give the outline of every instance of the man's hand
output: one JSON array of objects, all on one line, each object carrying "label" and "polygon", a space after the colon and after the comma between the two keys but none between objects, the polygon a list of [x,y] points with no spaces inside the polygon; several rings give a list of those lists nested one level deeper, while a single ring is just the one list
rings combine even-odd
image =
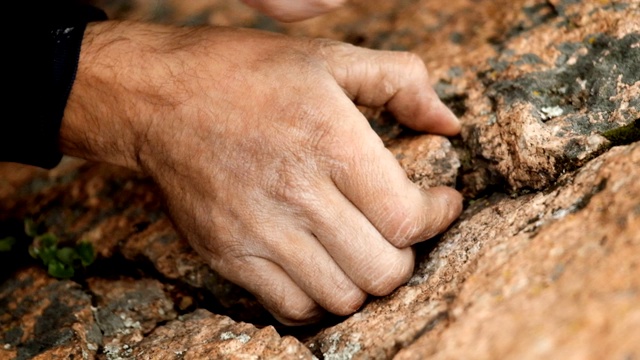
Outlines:
[{"label": "man's hand", "polygon": [[286,22],[290,22],[303,20],[317,16],[339,8],[346,0],[241,0],[246,4],[280,21]]},{"label": "man's hand", "polygon": [[127,166],[150,174],[162,188],[169,212],[176,226],[198,252],[222,275],[252,292],[284,324],[308,322],[321,314],[321,308],[343,316],[358,310],[368,294],[386,295],[408,280],[414,267],[412,245],[445,230],[461,211],[461,196],[451,188],[434,188],[424,191],[413,185],[354,104],[388,107],[403,124],[422,131],[454,136],[459,130],[459,123],[431,89],[423,62],[413,54],[369,50],[331,41],[296,38],[249,30],[217,28],[181,28],[124,22],[90,24],[85,37],[76,81],[67,105],[61,131],[62,150],[71,155]]}]

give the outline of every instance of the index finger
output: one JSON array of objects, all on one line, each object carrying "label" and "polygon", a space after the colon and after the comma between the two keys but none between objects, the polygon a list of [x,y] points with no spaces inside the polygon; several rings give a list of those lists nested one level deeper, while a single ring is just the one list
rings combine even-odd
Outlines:
[{"label": "index finger", "polygon": [[331,72],[337,82],[354,102],[360,105],[371,106],[386,106],[396,117],[399,122],[415,130],[450,136],[458,134],[460,130],[460,123],[453,113],[439,98],[430,85],[427,68],[421,58],[414,54],[409,52],[381,51],[362,48],[346,44],[328,41],[324,46],[323,54]]},{"label": "index finger", "polygon": [[[409,180],[395,158],[385,147],[359,111],[354,109],[347,117],[351,131],[350,138],[359,140],[357,146],[349,147],[351,152],[342,151],[336,154],[347,166],[338,167],[332,173],[332,180],[342,192],[369,220],[388,241],[401,248],[429,238],[445,230],[462,211],[462,197],[454,189],[443,187],[421,190]],[[411,53],[370,50],[334,42],[326,42],[323,54],[330,70],[336,81],[352,101],[362,105],[375,106],[385,106],[392,111],[400,122],[417,130],[446,135],[456,135],[460,130],[460,124],[456,117],[440,100],[430,85],[426,67],[420,58]]]},{"label": "index finger", "polygon": [[333,150],[333,156],[342,166],[333,166],[331,173],[331,178],[336,186],[366,217],[385,239],[398,248],[404,248],[432,237],[445,230],[459,215],[462,209],[462,197],[456,190],[446,187],[437,187],[423,190],[411,182],[391,152],[385,148],[362,114],[355,107],[349,117],[352,121],[345,131],[352,131],[348,138],[357,140],[347,148]]}]

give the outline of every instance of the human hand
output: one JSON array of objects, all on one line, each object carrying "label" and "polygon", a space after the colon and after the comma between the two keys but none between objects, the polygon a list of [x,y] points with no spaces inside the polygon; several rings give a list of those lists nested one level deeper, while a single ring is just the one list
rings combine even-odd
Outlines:
[{"label": "human hand", "polygon": [[338,8],[346,1],[344,0],[242,0],[243,2],[269,16],[284,22],[291,22],[303,20],[310,18],[329,12]]},{"label": "human hand", "polygon": [[423,62],[410,53],[374,51],[332,41],[295,38],[250,30],[218,28],[182,28],[125,22],[105,22],[88,26],[77,76],[66,108],[61,131],[61,145],[65,153],[142,170],[154,178],[163,192],[169,213],[177,228],[218,273],[252,292],[283,324],[307,323],[322,314],[321,308],[343,316],[358,310],[368,294],[384,296],[408,280],[413,271],[414,255],[410,246],[445,230],[461,211],[461,196],[451,188],[418,189],[409,179],[354,104],[388,107],[403,124],[421,131],[450,135],[459,133],[459,123],[430,87]]}]

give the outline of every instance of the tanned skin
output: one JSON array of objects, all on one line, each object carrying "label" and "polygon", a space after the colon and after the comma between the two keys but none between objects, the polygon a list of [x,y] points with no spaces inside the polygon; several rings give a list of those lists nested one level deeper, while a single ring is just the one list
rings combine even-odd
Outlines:
[{"label": "tanned skin", "polygon": [[[291,37],[253,30],[209,27],[189,28],[133,22],[107,21],[88,25],[83,43],[77,76],[65,111],[60,138],[62,150],[69,155],[119,165],[149,174],[158,184],[176,228],[217,272],[253,293],[280,322],[293,325],[315,321],[326,311],[345,316],[358,310],[368,294],[384,296],[408,280],[414,268],[414,254],[411,246],[444,231],[461,212],[461,196],[452,188],[440,187],[423,191],[413,184],[354,104],[373,107],[386,106],[401,123],[415,130],[450,136],[459,133],[460,123],[430,87],[424,62],[412,53],[375,51],[333,41]],[[306,12],[297,12],[284,20],[317,15],[319,0]],[[288,1],[252,1],[256,7],[280,6]],[[325,12],[342,1],[328,1]]]}]

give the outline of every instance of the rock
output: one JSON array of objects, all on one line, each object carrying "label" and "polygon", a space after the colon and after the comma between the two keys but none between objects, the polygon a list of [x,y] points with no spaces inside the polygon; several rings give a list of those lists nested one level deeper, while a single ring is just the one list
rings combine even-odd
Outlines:
[{"label": "rock", "polygon": [[640,267],[635,255],[640,251],[640,183],[634,180],[640,175],[640,142],[632,146],[614,148],[604,155],[590,162],[576,174],[562,178],[559,186],[550,191],[513,198],[498,195],[475,203],[467,210],[459,222],[444,235],[434,250],[425,255],[408,286],[402,287],[388,297],[376,300],[342,323],[322,331],[306,343],[318,355],[342,356],[346,358],[389,358],[397,353],[399,358],[518,358],[554,356],[597,359],[602,357],[629,358],[640,355],[640,333],[633,330],[640,325],[640,279],[637,275]]},{"label": "rock", "polygon": [[198,310],[158,328],[140,343],[132,348],[128,356],[140,359],[202,359],[207,358],[216,359],[220,358],[239,359],[270,359],[274,358],[289,359],[308,359],[312,356],[309,350],[294,338],[289,336],[280,337],[273,327],[258,329],[247,323],[237,323],[226,317],[209,313],[205,310]]},{"label": "rock", "polygon": [[[640,325],[640,281],[637,276],[640,268],[636,256],[640,247],[640,188],[633,179],[640,171],[640,143],[630,148],[618,148],[590,163],[574,177],[565,179],[566,185],[545,195],[537,195],[505,219],[514,224],[505,232],[497,233],[483,245],[482,258],[476,258],[449,309],[449,324],[436,341],[429,335],[423,335],[410,346],[402,350],[398,357],[419,359],[427,357],[436,359],[466,357],[490,359],[501,358],[535,358],[554,357],[584,359],[615,358],[636,358],[640,352],[640,333],[634,330]],[[528,225],[515,219],[528,219]],[[495,204],[495,212],[501,205]]]},{"label": "rock", "polygon": [[256,320],[267,321],[272,318],[250,294],[219,276],[202,260],[182,237],[178,235],[168,219],[161,210],[161,200],[156,188],[149,179],[135,172],[111,166],[67,160],[67,164],[48,173],[30,168],[20,171],[11,171],[18,165],[4,165],[9,173],[19,174],[9,178],[11,191],[0,206],[0,231],[3,224],[19,222],[26,218],[33,219],[41,231],[56,234],[62,244],[74,244],[79,241],[87,241],[93,244],[98,260],[123,258],[135,266],[149,265],[167,279],[176,280],[184,286],[203,290],[208,302],[212,302],[240,319],[250,318]]},{"label": "rock", "polygon": [[112,347],[118,344],[131,344],[141,341],[145,335],[154,329],[158,323],[175,319],[177,315],[174,309],[174,303],[165,291],[164,286],[159,281],[151,279],[138,279],[126,278],[113,280],[98,278],[91,278],[87,280],[88,287],[95,297],[95,306],[93,310],[94,317],[103,335],[103,342],[106,347]]},{"label": "rock", "polygon": [[45,271],[33,266],[17,272],[0,286],[0,325],[2,336],[0,342],[3,346],[0,355],[4,358],[18,359],[93,358],[102,342],[101,332],[94,320],[91,308],[91,299],[77,283],[67,280],[59,281],[48,276]]},{"label": "rock", "polygon": [[[117,167],[69,160],[47,174],[37,170],[31,179],[17,181],[11,186],[15,189],[3,199],[0,209],[9,210],[0,214],[0,220],[18,219],[21,221],[26,218],[32,219],[39,227],[40,232],[48,231],[53,233],[64,243],[72,243],[83,240],[91,242],[100,257],[112,257],[120,241],[127,238],[139,228],[164,216],[161,211],[160,200],[156,194],[157,190],[148,178],[136,173]],[[11,172],[19,165],[6,165],[6,172]]]},{"label": "rock", "polygon": [[388,145],[389,150],[395,155],[401,165],[405,170],[410,180],[423,188],[427,188],[437,186],[455,186],[460,164],[458,155],[453,148],[449,140],[443,137],[431,135],[424,135],[407,138],[396,139]]},{"label": "rock", "polygon": [[[553,8],[556,13],[550,20],[536,26],[520,36],[513,37],[500,44],[500,53],[487,61],[484,69],[480,68],[472,83],[467,78],[462,85],[469,86],[468,114],[464,118],[463,138],[471,147],[473,155],[488,164],[488,170],[506,181],[510,191],[544,188],[553,184],[560,175],[578,167],[611,146],[603,134],[612,129],[630,124],[640,117],[640,69],[637,60],[640,56],[640,30],[636,22],[623,20],[637,17],[640,13],[637,3],[631,2],[627,6],[612,7],[577,4],[557,5]],[[575,24],[577,17],[582,23]]]},{"label": "rock", "polygon": [[[480,144],[478,155],[497,164],[491,168],[500,174],[508,183],[512,189],[539,189],[549,186],[562,173],[576,168],[608,147],[610,143],[603,135],[606,131],[627,125],[640,117],[640,103],[637,96],[640,89],[640,68],[636,59],[640,58],[640,34],[631,32],[633,28],[628,26],[618,30],[627,34],[618,39],[605,34],[588,36],[581,42],[553,43],[558,40],[551,37],[549,43],[537,42],[541,47],[571,48],[573,60],[562,61],[562,52],[554,59],[544,53],[535,56],[536,61],[555,64],[548,70],[537,69],[529,72],[517,68],[522,56],[507,56],[511,61],[503,61],[508,70],[485,82],[489,85],[486,93],[496,106],[496,111],[479,117],[465,128],[465,133],[468,141]],[[549,33],[556,31],[554,22],[532,35],[547,39]]]}]

